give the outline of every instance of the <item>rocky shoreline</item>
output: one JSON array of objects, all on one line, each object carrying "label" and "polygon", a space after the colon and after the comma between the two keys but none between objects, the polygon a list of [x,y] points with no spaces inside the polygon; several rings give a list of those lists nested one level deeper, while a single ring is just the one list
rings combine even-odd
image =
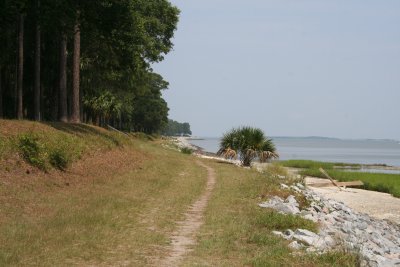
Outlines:
[{"label": "rocky shoreline", "polygon": [[400,226],[385,220],[374,219],[367,215],[358,213],[352,210],[342,203],[334,200],[325,198],[298,183],[298,184],[290,186],[281,183],[282,190],[291,190],[304,195],[311,204],[308,208],[301,210],[294,196],[292,195],[285,199],[276,196],[265,202],[259,204],[260,207],[267,208],[271,208],[285,214],[294,214],[313,221],[319,224],[320,228],[318,234],[304,229],[288,229],[282,232],[274,231],[273,233],[280,236],[285,239],[292,241],[289,246],[296,250],[304,250],[308,252],[317,252],[322,253],[333,249],[344,248],[360,254],[362,261],[362,266],[400,266]]},{"label": "rocky shoreline", "polygon": [[[400,266],[400,225],[386,220],[381,220],[373,218],[367,214],[359,213],[351,209],[341,202],[326,198],[299,183],[290,186],[282,183],[281,190],[290,190],[304,195],[310,203],[309,207],[302,210],[299,209],[299,204],[293,195],[291,195],[285,199],[276,196],[263,203],[258,204],[260,207],[273,209],[285,214],[294,214],[318,223],[319,227],[319,233],[314,233],[305,229],[288,229],[282,232],[276,231],[272,233],[292,242],[288,245],[296,251],[301,251],[319,253],[323,253],[331,250],[340,249],[345,249],[359,254],[361,259],[361,266],[375,267],[380,266],[386,267],[393,266]],[[193,149],[196,155],[205,158],[225,160],[214,155],[204,155],[204,151],[200,148],[192,145],[185,137],[177,139],[178,147],[187,147]],[[238,162],[229,162],[234,164]]]}]

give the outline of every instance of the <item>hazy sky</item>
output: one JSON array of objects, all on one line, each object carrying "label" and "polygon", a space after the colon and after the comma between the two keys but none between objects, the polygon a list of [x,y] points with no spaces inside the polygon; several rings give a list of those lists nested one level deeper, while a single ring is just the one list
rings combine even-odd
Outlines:
[{"label": "hazy sky", "polygon": [[153,66],[155,70],[163,75],[170,83],[170,89],[163,94],[170,107],[170,118],[191,124],[193,134],[199,136],[218,136],[233,127],[244,125],[260,127],[270,136],[323,136],[345,138],[385,138],[400,139],[400,0],[200,0],[172,0],[181,10],[180,20],[174,41],[174,51],[167,55],[163,62]]}]

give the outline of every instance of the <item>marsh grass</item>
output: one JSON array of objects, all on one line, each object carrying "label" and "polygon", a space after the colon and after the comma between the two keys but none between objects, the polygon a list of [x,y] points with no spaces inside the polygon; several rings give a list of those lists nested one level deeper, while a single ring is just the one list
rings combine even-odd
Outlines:
[{"label": "marsh grass", "polygon": [[365,184],[361,188],[374,191],[389,193],[396,197],[400,197],[400,174],[369,173],[365,172],[356,172],[358,171],[347,172],[336,167],[349,167],[353,169],[358,169],[362,166],[358,164],[336,163],[323,162],[307,160],[287,160],[280,163],[284,166],[289,167],[302,168],[299,174],[316,177],[326,178],[319,170],[321,167],[326,170],[331,177],[339,181],[349,181],[360,180]]},{"label": "marsh grass", "polygon": [[287,161],[282,161],[279,163],[286,167],[300,168],[315,169],[321,168],[328,169],[332,169],[335,167],[346,167],[357,168],[361,168],[360,164],[345,163],[335,162],[337,163],[307,160],[285,160]]},{"label": "marsh grass", "polygon": [[[349,172],[330,169],[326,171],[331,177],[340,181],[349,181],[360,180],[365,184],[361,188],[374,191],[383,192],[391,194],[396,197],[400,197],[400,174],[385,174],[377,173],[355,172]],[[317,177],[325,178],[318,169],[308,169],[301,171],[301,175],[307,175]]]}]

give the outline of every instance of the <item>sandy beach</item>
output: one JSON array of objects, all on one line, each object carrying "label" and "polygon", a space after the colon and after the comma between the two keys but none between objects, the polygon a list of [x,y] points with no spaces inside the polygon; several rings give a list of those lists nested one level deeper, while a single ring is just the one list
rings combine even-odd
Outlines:
[{"label": "sandy beach", "polygon": [[324,179],[312,177],[306,177],[305,181],[309,188],[327,198],[336,200],[342,202],[349,207],[358,212],[367,214],[378,219],[385,219],[400,224],[400,199],[392,196],[392,195],[385,193],[354,188],[346,188],[341,190],[337,187],[333,186],[327,187],[312,187],[312,183],[325,182],[328,180]]}]

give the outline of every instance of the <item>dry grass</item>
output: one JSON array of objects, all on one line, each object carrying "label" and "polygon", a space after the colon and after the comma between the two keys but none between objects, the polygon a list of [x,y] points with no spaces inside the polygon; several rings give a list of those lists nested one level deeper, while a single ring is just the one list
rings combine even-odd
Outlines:
[{"label": "dry grass", "polygon": [[[73,138],[84,147],[81,158],[77,160],[64,172],[51,169],[47,174],[25,163],[16,152],[3,154],[0,165],[0,266],[148,266],[167,253],[171,234],[177,227],[176,222],[182,220],[185,212],[204,190],[206,179],[206,170],[194,164],[193,157],[167,148],[159,141],[153,142],[117,136],[105,130],[83,125],[46,125],[29,122],[0,121],[0,140],[7,140],[25,131],[36,132],[45,141],[53,142],[62,138]],[[205,223],[199,234],[199,243],[184,262],[185,266],[354,266],[356,259],[353,255],[339,252],[322,256],[310,255],[294,256],[287,247],[287,243],[271,234],[271,230],[297,227],[315,229],[316,225],[308,221],[275,213],[258,207],[261,194],[272,194],[280,191],[278,181],[271,176],[225,164],[208,162],[217,172],[217,183],[205,215]],[[12,149],[7,142],[3,150]]]},{"label": "dry grass", "polygon": [[287,246],[288,242],[271,234],[272,230],[292,229],[303,228],[315,231],[317,225],[307,220],[294,216],[283,215],[267,209],[259,208],[257,204],[261,202],[260,194],[274,194],[279,192],[279,180],[270,175],[261,174],[253,170],[244,169],[229,165],[207,162],[217,170],[217,184],[205,215],[205,223],[199,235],[199,243],[185,261],[183,266],[358,266],[358,256],[344,252],[334,252],[322,255],[306,254],[295,255]]},{"label": "dry grass", "polygon": [[[117,265],[132,265],[137,266],[148,265],[154,257],[165,253],[169,235],[175,227],[175,221],[181,218],[188,205],[194,201],[201,192],[206,178],[204,169],[194,166],[191,158],[180,153],[162,149],[158,145],[138,140],[128,140],[125,145],[110,149],[101,147],[107,137],[98,134],[97,141],[100,147],[85,154],[81,160],[77,161],[65,172],[51,170],[47,174],[27,164],[14,154],[2,162],[0,173],[0,266],[16,266]],[[47,135],[66,134],[75,134],[52,129],[44,126]],[[83,135],[77,138],[85,138],[85,133],[77,133]],[[91,136],[92,140],[96,142],[96,136]],[[19,130],[28,128],[17,126]]]}]

